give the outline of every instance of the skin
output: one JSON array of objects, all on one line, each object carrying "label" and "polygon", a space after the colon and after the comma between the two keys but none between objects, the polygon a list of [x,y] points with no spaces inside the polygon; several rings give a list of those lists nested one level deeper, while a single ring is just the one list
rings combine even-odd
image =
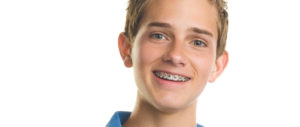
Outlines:
[{"label": "skin", "polygon": [[[228,61],[228,53],[225,51],[220,57],[216,58],[217,36],[217,12],[215,6],[206,0],[152,0],[148,5],[145,11],[145,15],[141,21],[139,29],[132,46],[128,43],[128,39],[122,32],[119,37],[119,51],[126,67],[133,67],[136,84],[138,88],[137,95],[137,100],[135,108],[130,117],[123,125],[125,127],[138,127],[142,126],[146,127],[195,127],[196,123],[196,110],[197,98],[204,88],[207,82],[214,82],[218,76],[222,73],[226,66]],[[153,73],[153,71],[161,71],[185,76],[191,79],[185,82],[174,82],[159,80]]]}]

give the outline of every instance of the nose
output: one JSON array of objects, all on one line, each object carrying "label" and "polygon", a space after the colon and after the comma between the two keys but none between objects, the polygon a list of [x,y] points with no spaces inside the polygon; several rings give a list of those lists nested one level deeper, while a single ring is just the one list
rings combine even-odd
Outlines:
[{"label": "nose", "polygon": [[163,57],[163,61],[168,63],[174,66],[179,67],[183,67],[187,64],[184,50],[184,47],[177,43],[172,43],[172,46],[171,44],[169,48],[168,48],[166,53],[165,53]]}]

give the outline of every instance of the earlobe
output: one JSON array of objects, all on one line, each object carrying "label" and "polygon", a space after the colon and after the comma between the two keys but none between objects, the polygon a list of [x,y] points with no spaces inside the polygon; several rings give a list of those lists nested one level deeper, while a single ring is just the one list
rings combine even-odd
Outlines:
[{"label": "earlobe", "polygon": [[213,69],[209,77],[208,82],[214,82],[221,74],[225,69],[227,65],[228,61],[228,52],[226,51],[224,51],[222,55],[217,59]]},{"label": "earlobe", "polygon": [[131,57],[127,57],[127,55],[124,60],[124,63],[126,67],[132,67],[132,62]]},{"label": "earlobe", "polygon": [[123,60],[125,66],[128,67],[132,67],[132,60],[130,55],[131,47],[127,37],[124,33],[125,32],[123,32],[119,34],[118,42],[118,46],[120,54]]}]

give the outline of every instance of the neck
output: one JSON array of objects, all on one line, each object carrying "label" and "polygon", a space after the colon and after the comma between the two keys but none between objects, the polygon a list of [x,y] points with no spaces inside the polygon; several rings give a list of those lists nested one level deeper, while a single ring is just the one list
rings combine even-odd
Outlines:
[{"label": "neck", "polygon": [[171,112],[163,112],[154,107],[138,95],[137,98],[137,102],[135,107],[134,110],[129,118],[123,125],[123,127],[139,127],[147,125],[147,127],[196,127],[196,101],[192,104],[182,109]]}]

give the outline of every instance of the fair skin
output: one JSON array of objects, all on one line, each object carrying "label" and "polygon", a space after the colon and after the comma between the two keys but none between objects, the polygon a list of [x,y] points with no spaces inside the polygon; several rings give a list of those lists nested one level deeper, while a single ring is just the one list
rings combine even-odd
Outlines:
[{"label": "fair skin", "polygon": [[[196,108],[197,98],[204,88],[207,82],[214,82],[218,76],[222,73],[226,66],[228,59],[228,55],[226,51],[216,59],[217,35],[217,12],[214,6],[206,0],[152,0],[147,6],[145,13],[140,23],[139,29],[132,46],[128,43],[128,39],[122,32],[119,37],[119,51],[126,67],[133,67],[134,71],[136,84],[138,88],[137,95],[137,102],[135,108],[130,117],[122,126],[125,127],[196,127]],[[155,73],[164,73],[173,75],[177,75],[185,77],[185,81],[171,81],[160,77]]]}]

